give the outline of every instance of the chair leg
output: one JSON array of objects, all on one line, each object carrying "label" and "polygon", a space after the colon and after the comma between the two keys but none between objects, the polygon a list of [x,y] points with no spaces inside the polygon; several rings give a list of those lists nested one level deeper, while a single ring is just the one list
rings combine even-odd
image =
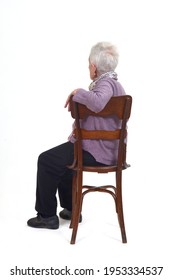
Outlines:
[{"label": "chair leg", "polygon": [[75,244],[76,238],[79,222],[81,212],[82,204],[82,172],[78,172],[78,174],[76,176],[74,183],[75,183],[74,188],[74,192],[73,194],[75,198],[75,206],[73,207],[72,214],[72,228],[71,244]]},{"label": "chair leg", "polygon": [[123,243],[127,243],[126,233],[125,228],[124,218],[123,211],[122,194],[122,174],[121,172],[117,172],[116,175],[117,194],[117,211],[118,219],[120,227],[121,232],[122,240]]},{"label": "chair leg", "polygon": [[71,244],[75,244],[76,238],[79,222],[81,211],[82,197],[82,193],[80,192],[77,196],[77,200],[76,205],[74,210],[73,225],[71,240]]},{"label": "chair leg", "polygon": [[76,189],[77,185],[76,187],[77,179],[77,173],[75,170],[73,175],[72,190],[72,215],[71,222],[69,228],[73,228],[74,220],[75,209],[76,203],[76,195],[77,191]]}]

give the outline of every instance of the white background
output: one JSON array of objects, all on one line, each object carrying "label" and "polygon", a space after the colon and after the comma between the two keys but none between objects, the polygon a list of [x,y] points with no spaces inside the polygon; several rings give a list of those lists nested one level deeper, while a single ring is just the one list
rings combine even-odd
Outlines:
[{"label": "white background", "polygon": [[[88,1],[76,0],[0,0],[0,222],[1,232],[0,245],[1,265],[0,274],[2,279],[13,279],[9,271],[16,266],[23,269],[28,267],[41,268],[62,268],[66,265],[70,268],[93,268],[97,273],[93,276],[86,276],[81,279],[143,279],[147,276],[104,276],[104,266],[164,266],[161,276],[148,276],[151,279],[172,279],[171,265],[173,245],[172,238],[172,140],[172,72],[173,58],[172,27],[173,23],[171,1],[137,0],[98,0]],[[128,160],[132,167],[123,173],[123,186],[124,210],[128,242],[125,246],[122,242],[112,199],[101,195],[93,195],[86,198],[83,211],[83,222],[79,228],[76,245],[69,245],[71,232],[67,222],[60,221],[61,225],[58,231],[38,230],[26,227],[26,220],[34,216],[36,168],[38,154],[45,150],[65,142],[71,130],[72,120],[64,105],[67,95],[74,89],[80,87],[87,88],[90,83],[88,69],[88,57],[91,46],[102,39],[117,44],[120,54],[120,59],[117,71],[119,79],[128,94],[133,96],[132,116],[129,125]],[[61,279],[61,276],[19,276],[15,279]],[[83,276],[64,276],[64,279],[79,279]],[[114,179],[109,174],[105,181]],[[86,180],[94,180],[89,175]]]}]

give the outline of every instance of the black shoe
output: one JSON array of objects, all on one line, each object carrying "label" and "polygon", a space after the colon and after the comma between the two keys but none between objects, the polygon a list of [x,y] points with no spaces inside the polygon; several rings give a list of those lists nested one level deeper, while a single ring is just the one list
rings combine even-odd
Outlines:
[{"label": "black shoe", "polygon": [[58,229],[59,227],[59,218],[55,215],[51,217],[45,218],[44,218],[39,214],[38,213],[37,217],[29,219],[27,222],[28,226],[36,228],[41,228],[54,229]]},{"label": "black shoe", "polygon": [[[71,220],[72,215],[72,211],[70,211],[65,208],[66,209],[63,209],[60,213],[59,211],[59,216],[63,219],[67,220]],[[80,215],[79,223],[80,222],[82,222],[82,215]]]}]

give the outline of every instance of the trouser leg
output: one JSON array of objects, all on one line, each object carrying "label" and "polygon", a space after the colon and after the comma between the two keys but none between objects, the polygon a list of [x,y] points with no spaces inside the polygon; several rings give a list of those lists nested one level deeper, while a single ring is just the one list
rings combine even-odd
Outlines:
[{"label": "trouser leg", "polygon": [[36,198],[36,211],[44,216],[52,216],[56,214],[57,202],[56,193],[58,188],[62,183],[64,177],[69,179],[64,181],[68,181],[68,185],[64,185],[65,192],[64,193],[65,199],[64,199],[66,203],[70,203],[71,208],[71,191],[72,185],[70,177],[72,178],[69,174],[72,172],[66,166],[72,164],[74,156],[74,147],[72,143],[68,142],[47,151],[41,154],[38,159],[37,183]]},{"label": "trouser leg", "polygon": [[60,205],[63,208],[65,208],[69,210],[70,212],[72,209],[72,189],[73,171],[69,169],[68,169],[58,186],[58,190]]}]

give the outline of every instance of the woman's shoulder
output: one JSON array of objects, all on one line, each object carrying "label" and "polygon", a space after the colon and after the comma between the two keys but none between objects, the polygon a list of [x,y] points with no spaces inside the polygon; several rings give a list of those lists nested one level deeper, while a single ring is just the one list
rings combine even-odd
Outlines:
[{"label": "woman's shoulder", "polygon": [[109,85],[113,86],[113,87],[118,85],[119,84],[121,83],[117,80],[119,79],[114,79],[110,77],[104,77],[101,79],[97,81],[99,82],[95,83],[100,86],[103,85],[107,85],[105,84]]},{"label": "woman's shoulder", "polygon": [[98,81],[97,85],[100,86],[106,86],[106,85],[112,88],[114,92],[114,95],[124,95],[126,94],[124,89],[122,85],[118,80],[119,79],[114,79],[109,77],[106,77],[102,78],[102,79]]}]

